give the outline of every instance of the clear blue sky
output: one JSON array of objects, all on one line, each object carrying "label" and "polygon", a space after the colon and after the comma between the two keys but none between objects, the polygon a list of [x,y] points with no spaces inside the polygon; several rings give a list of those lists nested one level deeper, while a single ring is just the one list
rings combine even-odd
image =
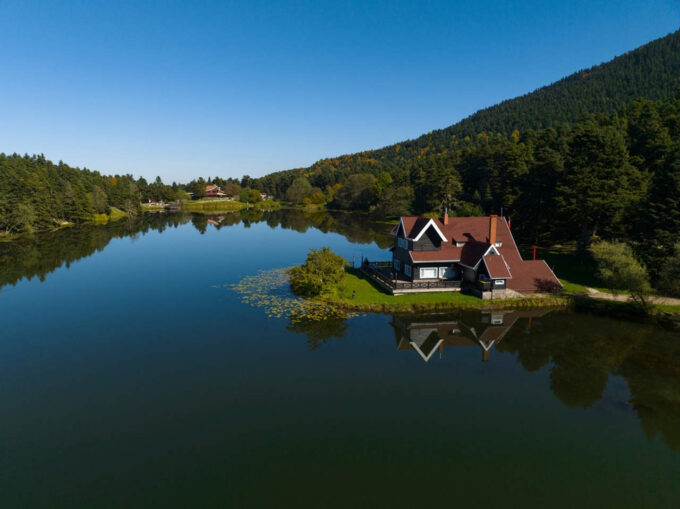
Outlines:
[{"label": "clear blue sky", "polygon": [[679,0],[495,1],[339,1],[147,2],[77,1],[37,2],[0,0],[0,54],[2,58],[0,152],[43,153],[49,158],[110,173],[119,172],[152,178],[159,174],[165,181],[187,181],[196,176],[259,176],[269,172],[308,165],[321,158],[380,147],[450,125],[478,109],[530,91],[580,69],[599,63],[680,28]]}]

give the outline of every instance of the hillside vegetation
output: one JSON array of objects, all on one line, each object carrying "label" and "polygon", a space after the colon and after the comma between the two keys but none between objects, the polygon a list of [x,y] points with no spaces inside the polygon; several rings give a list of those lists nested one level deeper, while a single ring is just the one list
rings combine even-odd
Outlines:
[{"label": "hillside vegetation", "polygon": [[385,217],[409,213],[442,213],[445,208],[456,216],[501,213],[510,219],[516,239],[523,244],[577,243],[583,250],[596,238],[627,241],[648,266],[653,278],[658,278],[669,257],[675,256],[676,233],[680,230],[680,32],[676,32],[603,64],[574,74],[547,87],[481,111],[448,128],[381,149],[321,160],[310,167],[271,174],[256,180],[254,186],[281,199],[298,203],[324,203],[333,208],[371,212]]},{"label": "hillside vegetation", "polygon": [[680,30],[618,57],[609,62],[579,71],[557,82],[520,97],[514,98],[482,110],[449,127],[433,131],[414,140],[405,141],[380,149],[320,160],[310,167],[273,173],[258,180],[262,189],[281,198],[296,177],[302,175],[310,177],[311,185],[323,190],[327,186],[343,182],[349,174],[365,172],[378,176],[384,170],[399,180],[405,170],[417,161],[421,167],[436,164],[432,159],[444,158],[474,143],[478,135],[497,133],[509,138],[515,131],[522,133],[532,129],[556,128],[577,121],[585,114],[612,114],[621,112],[627,105],[640,98],[664,101],[674,98],[680,86]]}]

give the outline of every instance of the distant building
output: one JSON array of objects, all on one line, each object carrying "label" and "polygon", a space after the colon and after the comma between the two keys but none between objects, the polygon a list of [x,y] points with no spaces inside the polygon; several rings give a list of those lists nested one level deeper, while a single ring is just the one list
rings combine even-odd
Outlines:
[{"label": "distant building", "polygon": [[205,197],[210,198],[218,198],[225,197],[226,195],[219,186],[215,185],[208,185],[205,189]]}]

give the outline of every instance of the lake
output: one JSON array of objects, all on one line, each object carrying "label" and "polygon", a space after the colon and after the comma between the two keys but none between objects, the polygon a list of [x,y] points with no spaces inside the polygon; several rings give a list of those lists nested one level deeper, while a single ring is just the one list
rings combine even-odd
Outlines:
[{"label": "lake", "polygon": [[332,323],[297,325],[244,301],[230,286],[257,272],[300,264],[309,249],[328,246],[351,261],[388,258],[391,225],[348,214],[246,211],[223,216],[152,215],[99,227],[78,227],[38,236],[33,240],[0,245],[0,507],[272,506],[355,507],[405,507],[441,505],[471,507],[680,507],[680,337],[654,326],[565,311],[469,312],[434,315],[363,315]]}]

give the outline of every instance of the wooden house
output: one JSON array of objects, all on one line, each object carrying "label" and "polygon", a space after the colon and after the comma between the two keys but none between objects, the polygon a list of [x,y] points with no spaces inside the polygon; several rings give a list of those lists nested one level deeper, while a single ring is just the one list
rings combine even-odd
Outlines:
[{"label": "wooden house", "polygon": [[[446,213],[441,219],[410,216],[401,217],[399,222],[392,231],[395,238],[392,254],[391,276],[393,280],[417,283],[428,282],[427,289],[437,289],[438,284],[443,289],[459,290],[462,286],[470,288],[484,298],[511,296],[513,292],[519,294],[551,292],[561,289],[560,282],[544,260],[523,260],[520,254],[507,221],[495,215],[480,217],[449,217]],[[445,285],[446,281],[453,282],[459,281],[461,285]],[[423,284],[411,285],[422,289]],[[408,285],[401,284],[403,288],[407,290]]]}]

